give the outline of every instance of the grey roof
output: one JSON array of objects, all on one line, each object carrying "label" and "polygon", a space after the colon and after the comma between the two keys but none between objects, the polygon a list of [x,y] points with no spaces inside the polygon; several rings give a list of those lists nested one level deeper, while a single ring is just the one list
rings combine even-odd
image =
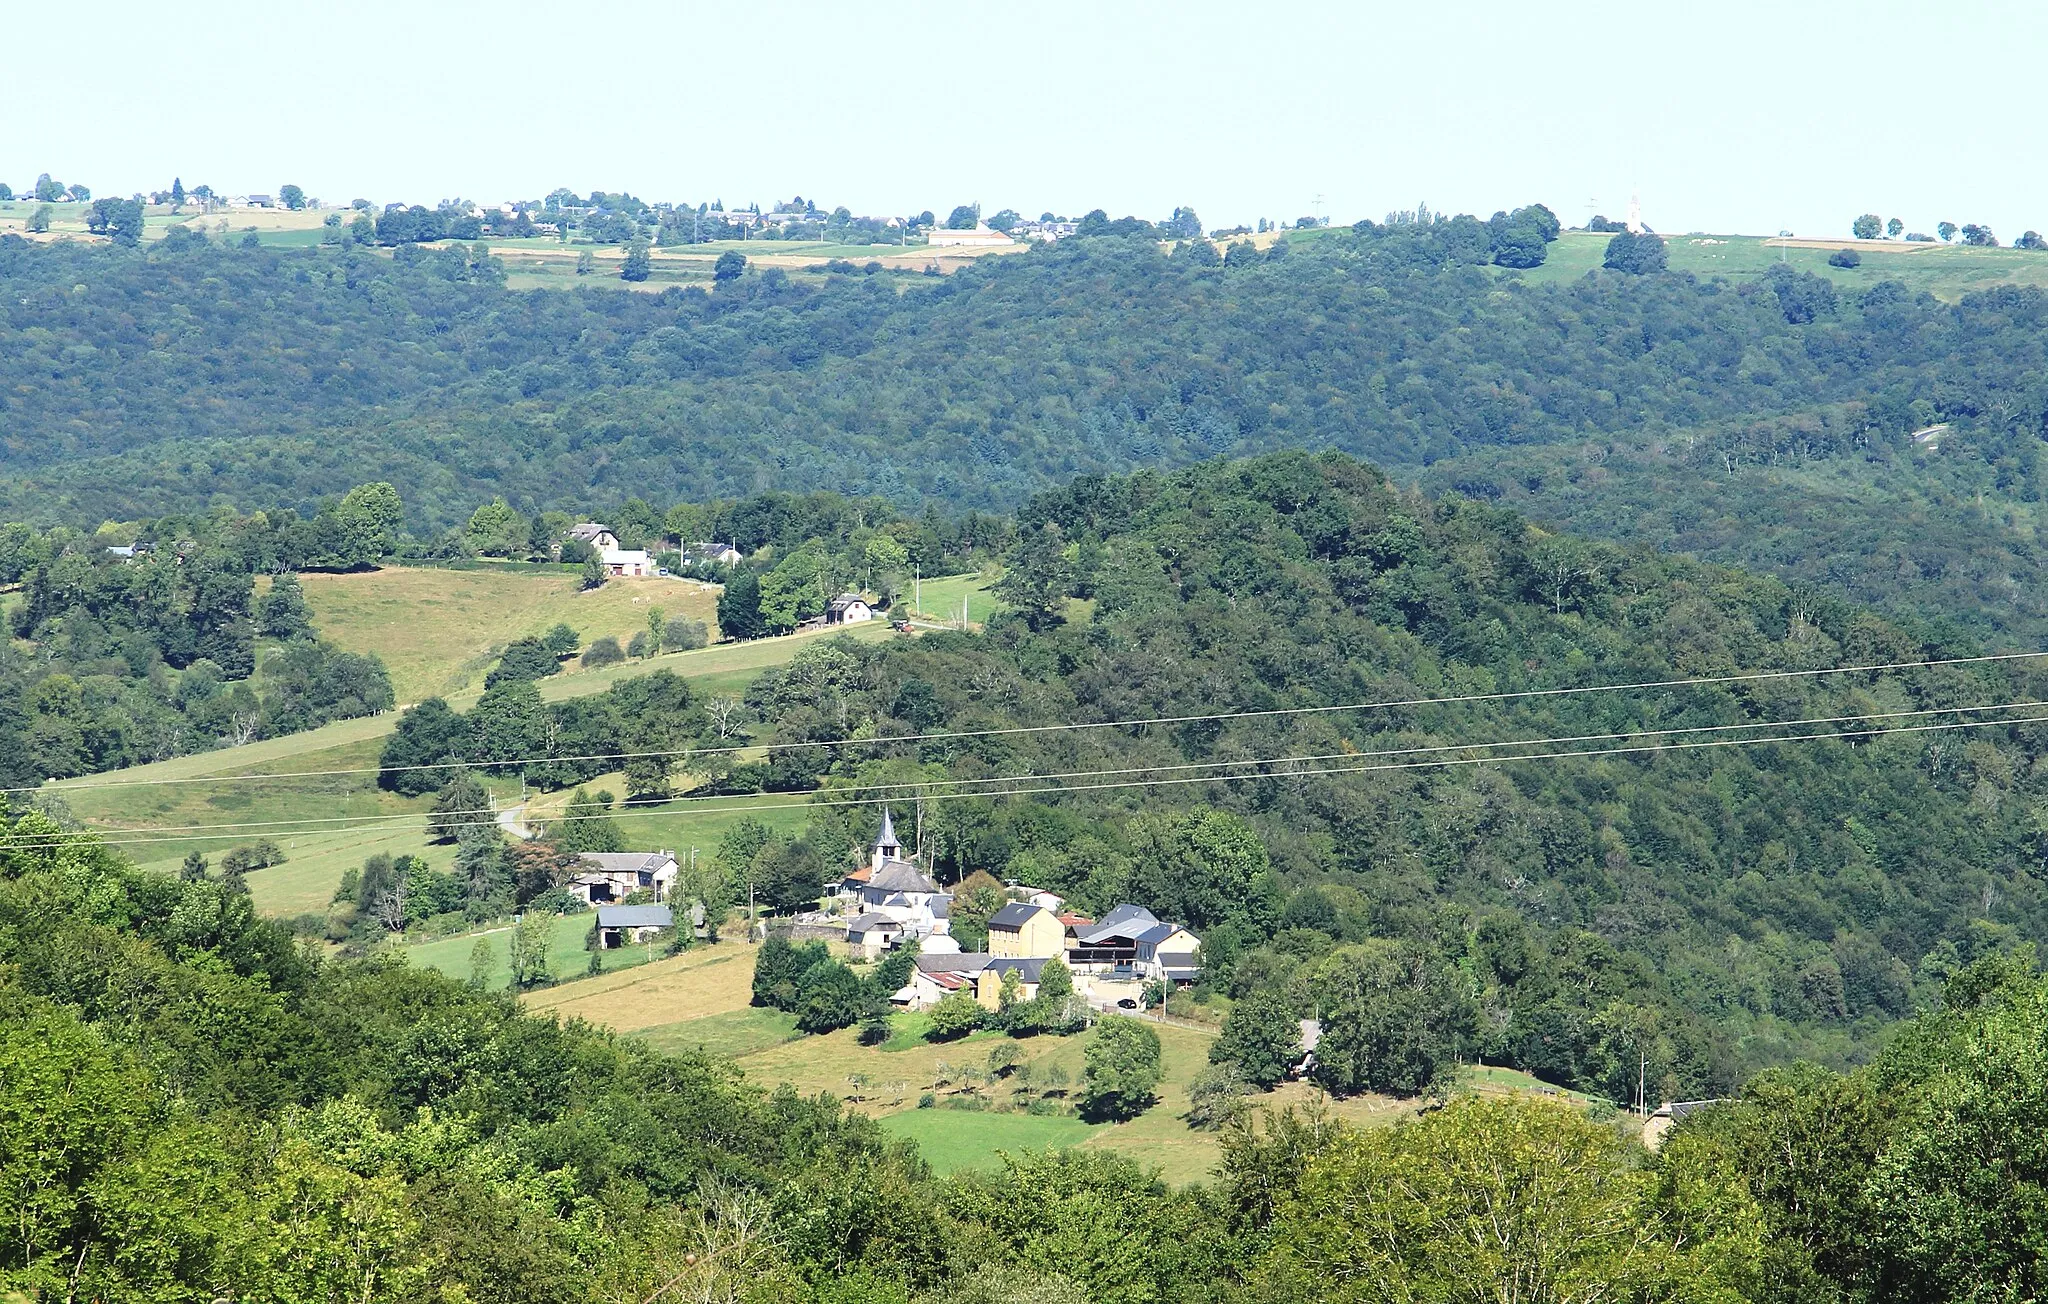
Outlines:
[{"label": "grey roof", "polygon": [[914,960],[919,973],[977,973],[991,965],[992,957],[986,953],[966,953],[925,955],[921,953]]},{"label": "grey roof", "polygon": [[929,908],[934,919],[949,919],[952,895],[941,893],[933,896]]},{"label": "grey roof", "polygon": [[876,846],[880,848],[894,847],[900,850],[901,845],[894,831],[892,815],[889,808],[885,804]]},{"label": "grey roof", "polygon": [[1027,984],[1035,984],[1039,982],[1043,968],[1047,962],[1046,958],[1006,958],[991,959],[986,968],[999,974],[1013,970],[1019,973],[1020,981]]},{"label": "grey roof", "polygon": [[936,893],[939,889],[938,885],[914,865],[900,860],[888,860],[872,874],[868,886],[879,891],[892,892]]},{"label": "grey roof", "polygon": [[587,541],[602,533],[615,533],[608,526],[593,522],[573,524],[570,530],[570,538]]},{"label": "grey roof", "polygon": [[1013,902],[1004,906],[989,917],[988,924],[989,928],[1020,928],[1036,914],[1045,913],[1041,907],[1027,902]]},{"label": "grey roof", "polygon": [[1160,922],[1152,913],[1142,907],[1127,904],[1118,906],[1095,925],[1077,931],[1077,938],[1082,944],[1093,945],[1116,939],[1135,940],[1137,936]]},{"label": "grey roof", "polygon": [[636,928],[645,927],[664,928],[673,926],[673,912],[668,905],[638,905],[634,906],[605,906],[598,909],[598,927],[603,928]]},{"label": "grey roof", "polygon": [[1179,926],[1169,923],[1158,923],[1138,933],[1133,940],[1141,944],[1156,944],[1169,938],[1180,931]]},{"label": "grey roof", "polygon": [[903,924],[891,916],[875,912],[868,912],[857,916],[848,922],[848,932],[864,932],[891,929],[902,932]]},{"label": "grey roof", "polygon": [[1148,924],[1159,922],[1156,916],[1144,907],[1133,904],[1125,903],[1116,906],[1098,921],[1098,926],[1115,925],[1138,921]]},{"label": "grey roof", "polygon": [[671,851],[664,850],[652,852],[634,852],[614,853],[588,852],[580,853],[578,860],[593,867],[591,872],[610,873],[652,873],[676,858]]},{"label": "grey roof", "polygon": [[853,593],[844,593],[833,599],[829,605],[829,609],[842,610],[856,603],[865,604],[865,599],[861,595]]}]

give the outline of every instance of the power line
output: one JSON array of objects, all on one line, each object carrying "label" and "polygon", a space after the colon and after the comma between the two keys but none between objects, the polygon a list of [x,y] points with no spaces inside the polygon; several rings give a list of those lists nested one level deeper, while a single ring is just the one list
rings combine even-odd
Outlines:
[{"label": "power line", "polygon": [[[1750,672],[1725,675],[1606,685],[1578,686],[1427,698],[1249,710],[1105,721],[1081,721],[855,739],[795,741],[720,747],[439,762],[402,765],[70,783],[56,791],[73,792],[101,789],[310,778],[457,769],[493,769],[536,764],[695,757],[842,747],[919,744],[964,739],[1215,722],[1238,719],[1277,718],[1664,689],[1994,663],[2048,657],[2048,650],[1830,668]],[[44,792],[46,785],[0,788],[0,794]]]},{"label": "power line", "polygon": [[[1206,775],[1100,783],[1011,788],[994,792],[942,792],[921,794],[917,800],[931,802],[980,797],[1004,797],[1176,786],[1261,779],[1296,779],[1536,761],[1552,761],[1705,749],[1769,745],[2048,723],[2048,715],[2001,720],[1952,722],[1757,738],[1692,740],[1658,745],[1569,750],[1513,756],[1453,757],[1387,764],[1276,771],[1238,775]],[[80,837],[94,836],[102,846],[135,845],[216,840],[211,835],[195,834],[166,837],[111,838],[81,832],[40,839],[0,840],[0,847],[17,849],[67,845]],[[697,812],[645,811],[646,818],[685,814],[754,813],[764,810],[871,806],[875,799],[811,800],[712,807]],[[469,822],[443,826],[457,829],[495,826],[495,820]],[[609,811],[595,815],[564,817],[555,821],[609,818]],[[1253,760],[1238,764],[1258,765],[1279,763]],[[1480,743],[1464,745],[1467,750],[1490,746]]]},{"label": "power line", "polygon": [[[918,789],[967,787],[1021,782],[1348,760],[1365,760],[1467,750],[1513,748],[1769,729],[2048,707],[2048,700],[2028,700],[2009,703],[1941,707],[1836,716],[1634,730],[1597,734],[1422,745],[1404,748],[1190,762],[1022,775],[899,781],[814,790],[843,794],[868,792],[889,794]],[[151,833],[273,830],[286,834],[332,831],[315,826],[345,824],[364,831],[396,826],[431,816],[496,816],[496,807],[364,816],[320,817],[153,827]],[[618,806],[666,806],[728,799],[731,793],[702,796],[626,798]],[[480,822],[449,825],[453,827],[478,827]]]}]

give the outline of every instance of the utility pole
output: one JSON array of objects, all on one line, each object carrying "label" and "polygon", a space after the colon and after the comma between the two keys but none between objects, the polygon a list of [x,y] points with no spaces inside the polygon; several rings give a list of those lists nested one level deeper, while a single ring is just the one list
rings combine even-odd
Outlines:
[{"label": "utility pole", "polygon": [[1639,1050],[1639,1066],[1638,1111],[1640,1117],[1647,1119],[1646,1072],[1647,1059],[1646,1052]]}]

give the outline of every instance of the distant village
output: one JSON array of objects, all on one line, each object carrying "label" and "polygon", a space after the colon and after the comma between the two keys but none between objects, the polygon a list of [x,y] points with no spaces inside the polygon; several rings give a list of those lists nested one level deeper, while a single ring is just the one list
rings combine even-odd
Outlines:
[{"label": "distant village", "polygon": [[[1008,976],[1012,975],[1023,1000],[1035,999],[1045,964],[1057,957],[1072,971],[1076,995],[1098,1010],[1141,1008],[1146,986],[1187,987],[1201,977],[1200,938],[1139,904],[1121,903],[1098,919],[1074,912],[1058,894],[1020,882],[1004,886],[1009,900],[988,919],[986,951],[966,952],[951,935],[953,896],[906,852],[896,833],[892,812],[885,806],[869,860],[829,885],[818,909],[755,925],[757,938],[779,929],[793,940],[843,942],[854,955],[870,961],[898,948],[915,946],[914,968],[891,1002],[900,1009],[926,1010],[953,993],[966,992],[987,1010],[996,1010]],[[567,890],[596,911],[597,942],[603,950],[641,943],[667,930],[687,926],[700,936],[708,930],[702,904],[677,897],[680,863],[673,850],[583,853]]]}]

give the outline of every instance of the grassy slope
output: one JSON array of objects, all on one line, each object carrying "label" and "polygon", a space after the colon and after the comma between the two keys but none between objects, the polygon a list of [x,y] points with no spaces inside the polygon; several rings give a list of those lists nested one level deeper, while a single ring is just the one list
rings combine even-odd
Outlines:
[{"label": "grassy slope", "polygon": [[[453,850],[425,843],[423,818],[430,799],[402,799],[374,786],[375,757],[399,716],[394,712],[279,738],[55,784],[80,818],[106,833],[145,867],[171,869],[194,847],[210,856],[266,833],[285,845],[288,863],[250,875],[251,892],[266,913],[291,914],[322,909],[343,872],[373,854],[417,854],[444,868]],[[363,576],[309,576],[306,587],[322,633],[352,651],[376,651],[417,631],[409,683],[482,679],[472,649],[546,627],[566,613],[581,632],[638,628],[655,599],[674,615],[692,611],[690,601],[711,602],[693,583],[627,582],[606,585],[589,607],[554,574],[396,569]],[[543,698],[557,700],[601,691],[620,680],[663,668],[686,676],[699,693],[736,693],[764,668],[786,662],[818,633],[682,652],[590,671],[574,670],[541,682]],[[736,798],[700,815],[686,803],[633,816],[627,835],[663,845],[714,847],[747,802]],[[850,637],[872,641],[892,636],[885,623],[876,622],[850,630]],[[439,625],[407,614],[438,606],[462,616]],[[458,710],[474,704],[474,688],[448,695]],[[514,799],[515,781],[492,784],[501,802]],[[763,813],[771,822],[786,823],[801,816]],[[384,584],[345,585],[386,575]],[[299,774],[303,778],[243,778]]]},{"label": "grassy slope", "polygon": [[[1762,237],[1691,234],[1665,236],[1670,267],[1674,270],[1741,281],[1763,275],[1774,264],[1783,262],[1797,270],[1829,277],[1844,291],[1859,291],[1884,280],[1899,280],[1912,290],[1926,292],[1946,301],[2000,284],[2048,286],[2048,253],[2003,248],[1981,249],[1943,245],[1908,245],[1901,242],[1860,243],[1845,238],[1839,247],[1792,247],[1768,245]],[[1536,284],[1573,280],[1600,265],[1610,235],[1567,231],[1552,245],[1544,266],[1514,275]],[[1834,268],[1826,262],[1834,248],[1854,246],[1863,260],[1855,269]]]},{"label": "grassy slope", "polygon": [[[860,1046],[852,1029],[813,1038],[796,1033],[790,1015],[748,1007],[754,949],[743,942],[728,941],[625,971],[535,992],[525,998],[529,1008],[609,1026],[668,1052],[698,1047],[737,1060],[750,1077],[763,1084],[790,1083],[803,1093],[830,1093],[881,1119],[886,1128],[917,1141],[940,1170],[996,1165],[1002,1151],[1075,1145],[1124,1151],[1177,1184],[1208,1179],[1221,1155],[1216,1134],[1191,1131],[1184,1122],[1190,1083],[1206,1064],[1213,1033],[1175,1025],[1160,1027],[1165,1073],[1157,1103],[1137,1120],[1117,1125],[1091,1125],[1072,1117],[915,1107],[926,1091],[943,1101],[967,1093],[960,1070],[985,1065],[991,1049],[1010,1040],[997,1033],[977,1033],[957,1042],[931,1045],[917,1036],[924,1016],[897,1015],[898,1034],[880,1047]],[[1069,1094],[1079,1088],[1087,1039],[1037,1037],[1018,1042],[1030,1067],[1034,1092],[1046,1090],[1046,1076],[1057,1066],[1067,1077]],[[1336,1115],[1366,1125],[1387,1123],[1412,1114],[1414,1105],[1376,1096],[1329,1102]],[[1562,1094],[1520,1073],[1497,1069],[1468,1070],[1468,1085],[1482,1092]],[[1302,1084],[1290,1083],[1261,1100],[1272,1107],[1306,1103],[1317,1094]],[[459,948],[459,973],[467,974],[467,942]],[[1007,1097],[1011,1085],[982,1089],[982,1093]]]},{"label": "grassy slope", "polygon": [[377,653],[390,670],[399,703],[480,688],[485,673],[508,641],[567,623],[586,644],[600,636],[617,637],[623,646],[636,631],[646,628],[649,612],[659,606],[669,619],[699,619],[715,630],[716,587],[682,579],[618,580],[584,593],[577,576],[568,572],[424,569],[396,567],[354,574],[308,574],[301,578],[318,630],[349,651]]}]

